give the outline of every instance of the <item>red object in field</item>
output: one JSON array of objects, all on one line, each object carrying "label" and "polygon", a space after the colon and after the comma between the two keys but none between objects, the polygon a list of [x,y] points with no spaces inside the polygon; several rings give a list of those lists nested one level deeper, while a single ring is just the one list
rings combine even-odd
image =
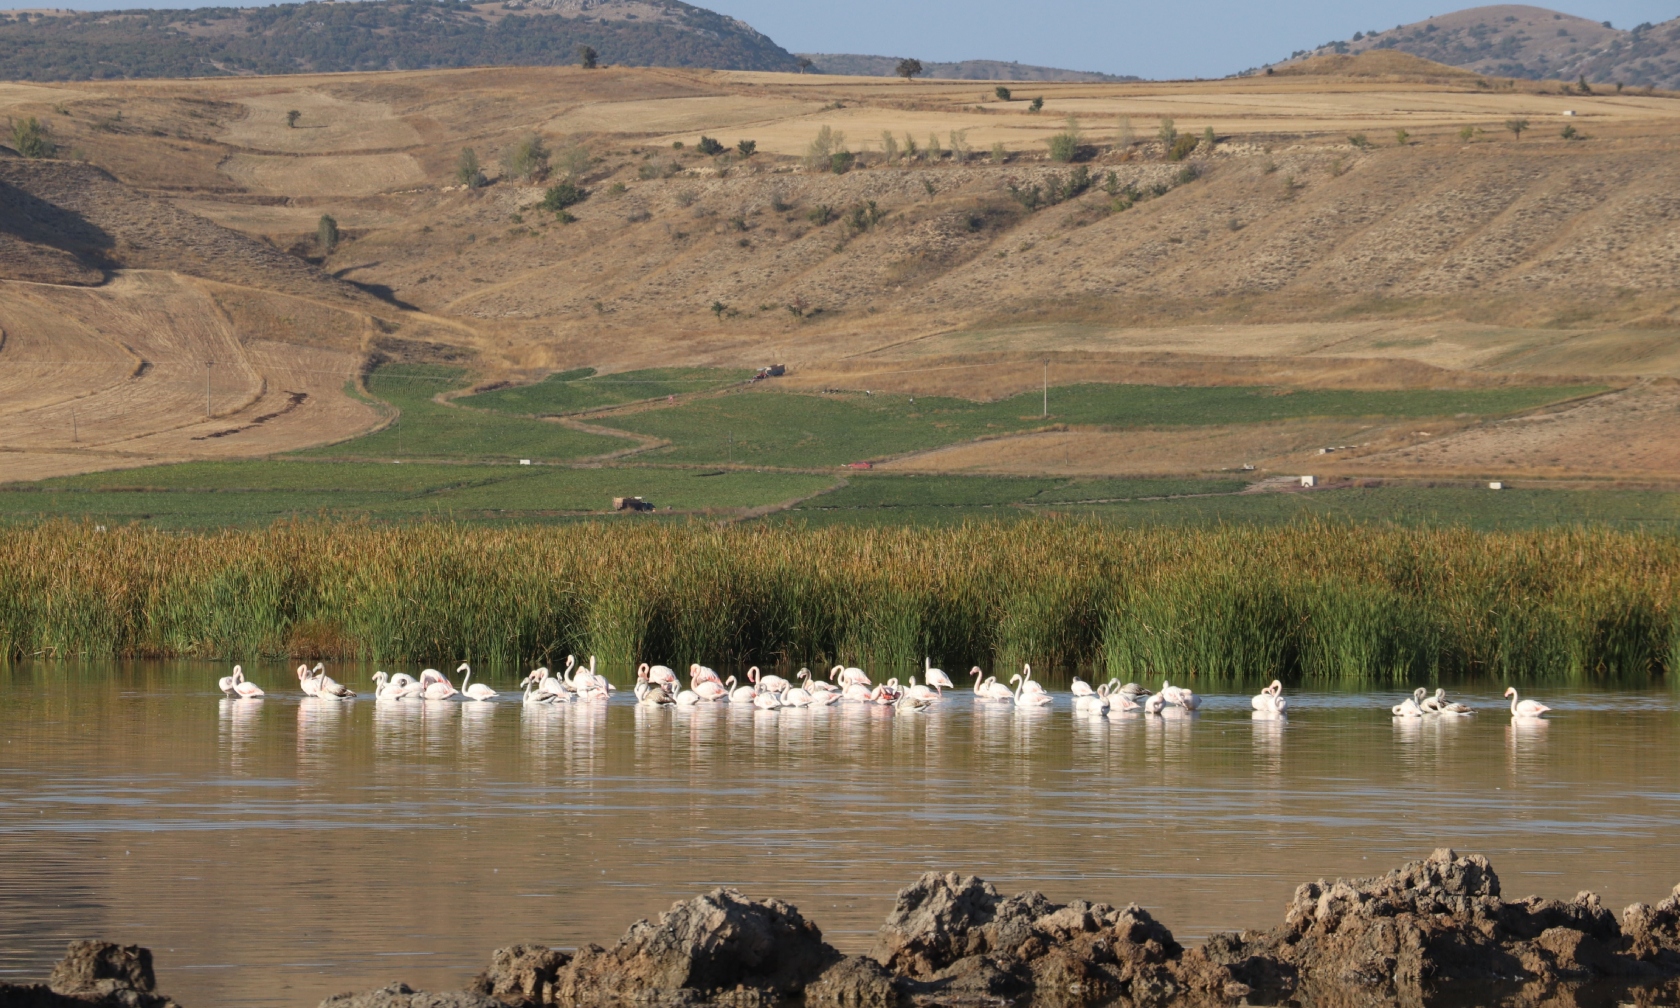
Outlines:
[{"label": "red object in field", "polygon": [[860,470],[869,470],[873,468],[872,462],[855,462],[843,465],[846,468]]}]

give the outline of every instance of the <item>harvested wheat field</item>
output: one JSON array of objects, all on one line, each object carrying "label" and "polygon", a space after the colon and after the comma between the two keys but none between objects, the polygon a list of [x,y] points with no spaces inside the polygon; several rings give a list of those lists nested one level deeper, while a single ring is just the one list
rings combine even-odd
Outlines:
[{"label": "harvested wheat field", "polygon": [[[1551,413],[1533,431],[1652,430],[1653,379],[1680,375],[1680,102],[1667,92],[1577,95],[1540,82],[1492,79],[1390,52],[1298,63],[1275,75],[1214,81],[1024,84],[1007,103],[983,83],[673,69],[510,68],[0,86],[0,115],[41,117],[87,164],[0,159],[0,284],[24,292],[5,305],[8,347],[43,347],[0,407],[8,447],[58,455],[93,450],[63,438],[69,399],[90,399],[87,438],[116,466],[120,450],[194,459],[332,443],[384,421],[340,388],[383,360],[446,362],[463,387],[529,383],[566,369],[787,366],[789,390],[859,389],[992,400],[1049,385],[1104,382],[1378,389],[1540,386],[1640,387]],[[976,472],[1199,473],[1252,463],[1263,468],[1358,434],[1341,421],[1298,420],[1250,428],[1028,434],[914,455],[893,465]],[[1660,450],[1606,456],[1592,433],[1548,434],[1545,446],[1503,455],[1487,442],[1528,422],[1510,419],[1418,446],[1398,427],[1345,461],[1405,475],[1619,473],[1680,480],[1680,466]],[[229,434],[201,442],[190,369],[129,377],[121,346],[153,346],[162,330],[233,359],[222,394]],[[141,391],[149,419],[125,427],[90,401]],[[503,156],[535,136],[549,153],[546,172],[520,178]],[[285,389],[308,393],[307,404],[256,426],[234,418],[270,414]],[[562,214],[541,206],[549,186],[565,177],[581,194]],[[177,284],[145,312],[124,305],[125,289]],[[465,189],[454,169],[470,146],[489,184]],[[333,217],[339,241],[321,246],[322,217]],[[721,154],[697,150],[702,136],[723,142]]]}]

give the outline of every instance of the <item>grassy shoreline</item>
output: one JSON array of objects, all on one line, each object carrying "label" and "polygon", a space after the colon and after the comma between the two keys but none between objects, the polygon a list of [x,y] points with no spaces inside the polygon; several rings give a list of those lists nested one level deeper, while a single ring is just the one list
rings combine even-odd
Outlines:
[{"label": "grassy shoreline", "polygon": [[1030,519],[935,528],[720,528],[690,524],[491,527],[436,523],[389,526],[313,522],[189,535],[60,521],[0,528],[0,654],[11,657],[349,658],[384,661],[552,662],[569,652],[595,655],[620,676],[637,661],[819,665],[841,660],[908,676],[927,654],[950,671],[980,664],[1086,665],[1122,677],[1226,678],[1279,677],[1291,682],[1392,683],[1474,673],[1524,681],[1641,683],[1680,669],[1680,538],[1598,530],[1480,533],[1459,529],[1383,529],[1306,521],[1279,528],[1125,529],[1083,520]]}]

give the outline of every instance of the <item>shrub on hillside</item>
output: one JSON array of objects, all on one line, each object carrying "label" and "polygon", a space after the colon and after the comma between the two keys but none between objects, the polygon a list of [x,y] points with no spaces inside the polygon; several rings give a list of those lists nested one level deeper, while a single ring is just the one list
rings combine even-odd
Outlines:
[{"label": "shrub on hillside", "polygon": [[52,141],[49,127],[34,117],[29,117],[20,121],[10,122],[10,145],[20,155],[26,158],[52,158],[57,152],[56,144]]},{"label": "shrub on hillside", "polygon": [[502,166],[505,177],[518,178],[528,182],[542,180],[549,172],[550,154],[537,134],[532,133],[515,141],[503,154]]}]

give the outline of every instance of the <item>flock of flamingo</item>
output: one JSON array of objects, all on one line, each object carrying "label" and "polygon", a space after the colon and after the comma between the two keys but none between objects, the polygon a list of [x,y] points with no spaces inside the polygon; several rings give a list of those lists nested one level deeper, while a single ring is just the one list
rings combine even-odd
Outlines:
[{"label": "flock of flamingo", "polygon": [[[749,667],[745,684],[697,663],[690,665],[686,689],[670,666],[640,664],[634,694],[637,704],[652,706],[691,706],[710,703],[744,704],[763,709],[818,707],[844,702],[888,705],[903,713],[926,711],[957,686],[926,658],[920,684],[914,675],[902,686],[896,676],[876,685],[861,668],[834,665],[822,679],[802,667],[792,680]],[[1071,682],[1075,713],[1121,719],[1135,714],[1163,716],[1193,712],[1201,706],[1202,698],[1165,680],[1158,692],[1116,678],[1094,688],[1076,676]],[[597,672],[594,655],[586,668],[568,654],[566,667],[558,676],[545,667],[534,669],[521,682],[523,703],[539,705],[607,701],[617,689]],[[472,668],[464,662],[455,671],[463,676],[459,689],[440,670],[427,668],[416,678],[406,673],[373,673],[374,698],[389,701],[413,699],[491,702],[500,694],[485,683],[470,683]],[[1006,703],[1029,708],[1051,706],[1055,699],[1035,680],[1029,663],[1005,685],[976,666],[971,669],[975,702]],[[1421,686],[1390,711],[1396,719],[1470,716],[1475,712],[1463,703],[1447,701],[1444,688],[1431,695]],[[352,700],[357,693],[328,676],[323,664],[297,666],[296,675],[305,696],[331,700]],[[1256,719],[1286,718],[1289,704],[1280,681],[1275,680],[1250,700]],[[266,693],[244,677],[241,666],[235,665],[231,674],[218,680],[222,692],[232,699],[256,699]],[[1513,718],[1540,718],[1551,708],[1532,699],[1523,700],[1513,686],[1505,691]]]}]

